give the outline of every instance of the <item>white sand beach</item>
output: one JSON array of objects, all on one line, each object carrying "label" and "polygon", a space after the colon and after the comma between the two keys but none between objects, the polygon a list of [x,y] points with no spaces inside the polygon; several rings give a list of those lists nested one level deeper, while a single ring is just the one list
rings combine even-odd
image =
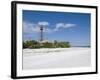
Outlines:
[{"label": "white sand beach", "polygon": [[74,48],[53,48],[49,49],[51,48],[48,49],[44,48],[46,49],[40,48],[42,49],[23,49],[23,69],[42,69],[57,68],[64,68],[79,67],[86,67],[91,65],[91,49],[89,48],[74,47],[72,47]]}]

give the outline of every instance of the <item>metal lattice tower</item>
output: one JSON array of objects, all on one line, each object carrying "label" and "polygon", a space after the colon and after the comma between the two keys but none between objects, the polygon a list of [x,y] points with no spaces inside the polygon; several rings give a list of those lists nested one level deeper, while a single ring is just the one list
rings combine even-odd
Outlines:
[{"label": "metal lattice tower", "polygon": [[40,41],[43,41],[43,26],[40,26]]}]

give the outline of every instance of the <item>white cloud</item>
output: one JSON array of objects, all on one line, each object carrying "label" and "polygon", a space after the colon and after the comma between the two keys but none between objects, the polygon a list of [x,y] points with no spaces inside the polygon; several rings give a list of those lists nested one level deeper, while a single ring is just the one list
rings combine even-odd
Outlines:
[{"label": "white cloud", "polygon": [[[23,32],[25,33],[29,33],[40,32],[40,30],[39,26],[41,25],[45,26],[49,26],[49,22],[44,21],[36,23],[32,23],[24,21],[23,24]],[[56,25],[55,23],[55,27],[56,28],[52,29],[48,27],[44,27],[44,28],[43,32],[48,33],[50,33],[61,30],[62,29],[73,27],[77,26],[75,24],[67,23],[57,23]]]},{"label": "white cloud", "polygon": [[[40,25],[47,26],[50,24],[47,22],[39,22],[36,24],[24,21],[23,24],[23,32],[25,33],[29,33],[40,32],[40,28],[39,27]],[[52,32],[52,30],[46,27],[45,29],[45,26],[43,32],[50,33]]]},{"label": "white cloud", "polygon": [[49,23],[45,21],[41,21],[43,22],[38,22],[38,25],[47,26],[49,25]]},{"label": "white cloud", "polygon": [[64,28],[76,27],[75,26],[77,25],[75,24],[68,23],[66,24],[65,24]]},{"label": "white cloud", "polygon": [[63,23],[57,23],[56,26],[56,28],[64,27],[66,25]]},{"label": "white cloud", "polygon": [[53,29],[48,28],[44,28],[44,32],[49,33],[55,32],[53,30]]},{"label": "white cloud", "polygon": [[55,27],[54,31],[57,31],[61,29],[66,28],[75,27],[76,25],[77,24],[65,23],[57,23],[56,25],[56,29]]},{"label": "white cloud", "polygon": [[23,32],[28,33],[39,32],[39,27],[37,27],[37,25],[33,23],[27,22],[24,21],[23,24]]},{"label": "white cloud", "polygon": [[57,23],[55,28],[54,31],[58,31],[58,29],[63,27],[64,25],[64,23]]}]

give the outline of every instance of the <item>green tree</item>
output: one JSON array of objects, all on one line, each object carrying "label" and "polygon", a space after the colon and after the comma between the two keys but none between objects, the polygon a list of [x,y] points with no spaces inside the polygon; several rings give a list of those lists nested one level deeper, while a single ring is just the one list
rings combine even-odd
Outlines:
[{"label": "green tree", "polygon": [[23,48],[34,48],[32,49],[37,48],[66,48],[70,47],[70,43],[68,42],[57,42],[55,39],[54,43],[50,42],[47,42],[41,43],[35,40],[31,40],[27,41],[24,41],[23,44]]},{"label": "green tree", "polygon": [[43,42],[43,47],[46,48],[53,48],[53,44],[49,42],[45,42],[44,44]]}]

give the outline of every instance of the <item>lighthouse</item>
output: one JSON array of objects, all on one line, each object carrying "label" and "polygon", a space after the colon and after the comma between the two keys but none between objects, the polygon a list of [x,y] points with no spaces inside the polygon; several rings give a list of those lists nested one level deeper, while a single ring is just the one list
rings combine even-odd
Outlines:
[{"label": "lighthouse", "polygon": [[43,26],[41,24],[40,29],[40,40],[42,43],[43,39]]},{"label": "lighthouse", "polygon": [[40,22],[38,23],[39,31],[39,42],[42,43],[46,42],[46,40],[44,40],[44,32],[46,31],[46,27],[49,25],[48,22],[43,21],[45,22]]}]

